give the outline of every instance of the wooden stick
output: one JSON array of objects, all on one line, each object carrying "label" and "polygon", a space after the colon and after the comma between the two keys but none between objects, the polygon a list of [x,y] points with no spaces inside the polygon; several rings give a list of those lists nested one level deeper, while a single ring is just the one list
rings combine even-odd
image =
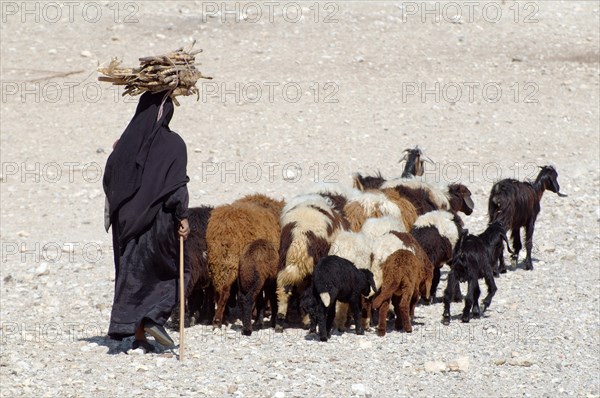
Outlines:
[{"label": "wooden stick", "polygon": [[183,361],[184,357],[184,329],[185,307],[185,300],[184,277],[184,239],[180,236],[180,272],[180,281],[179,285],[180,297],[180,321],[179,330],[180,334],[179,343],[179,361]]}]

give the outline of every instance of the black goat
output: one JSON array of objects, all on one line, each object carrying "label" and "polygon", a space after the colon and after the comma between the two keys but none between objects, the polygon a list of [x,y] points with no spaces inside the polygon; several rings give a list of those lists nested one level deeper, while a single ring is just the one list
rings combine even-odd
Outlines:
[{"label": "black goat", "polygon": [[[213,208],[209,206],[202,206],[189,209],[189,218],[190,234],[187,240],[184,253],[186,262],[189,266],[189,275],[186,275],[187,285],[185,293],[187,298],[185,326],[193,326],[198,323],[205,323],[210,321],[214,315],[214,290],[210,281],[207,258],[207,253],[206,230]],[[171,320],[173,328],[177,330],[179,327],[179,306],[172,311]]]},{"label": "black goat", "polygon": [[399,162],[407,161],[406,162],[401,178],[408,178],[414,176],[422,176],[424,172],[424,162],[427,161],[434,163],[429,159],[418,146],[412,149],[405,149],[403,158]]},{"label": "black goat", "polygon": [[[559,193],[560,188],[557,179],[558,175],[553,166],[543,166],[534,182],[523,182],[513,179],[505,179],[493,184],[488,203],[489,222],[499,221],[505,231],[511,230],[511,235],[513,242],[513,252],[512,259],[514,268],[516,266],[519,252],[522,247],[520,236],[520,228],[525,227],[525,244],[527,253],[525,261],[525,270],[532,270],[531,250],[533,245],[532,241],[536,219],[540,211],[540,201],[545,190],[551,191],[561,196],[567,196]],[[503,256],[499,256],[499,272],[506,272]]]},{"label": "black goat", "polygon": [[[424,162],[427,161],[433,163],[431,159],[425,155],[421,149],[418,146],[412,149],[408,148],[403,151],[404,155],[399,161],[399,163],[406,161],[401,177],[404,178],[410,178],[416,176],[422,176],[424,173]],[[379,189],[386,181],[382,176],[379,170],[374,176],[364,176],[359,173],[355,173],[354,178],[354,187],[362,191],[370,189]]]},{"label": "black goat", "polygon": [[[462,316],[462,322],[469,322],[472,308],[474,317],[479,318],[491,304],[491,301],[497,290],[494,279],[492,267],[497,255],[497,247],[505,241],[508,247],[508,240],[500,223],[494,222],[481,234],[477,236],[468,234],[468,230],[463,230],[454,251],[453,257],[450,263],[451,269],[448,275],[447,287],[444,293],[444,304],[443,323],[447,325],[450,321],[450,304],[455,293],[457,282],[468,282],[468,289],[465,299],[465,304]],[[483,301],[483,307],[480,311],[479,298],[481,291],[477,280],[484,278],[488,292]]]},{"label": "black goat", "polygon": [[311,290],[317,306],[316,311],[310,311],[310,300],[308,304],[308,312],[311,317],[311,324],[317,323],[321,342],[329,338],[335,315],[336,301],[348,303],[353,314],[355,322],[356,334],[361,335],[365,333],[361,323],[361,296],[369,297],[377,292],[373,276],[370,270],[364,269],[359,269],[350,261],[340,257],[333,255],[322,258],[314,268]]}]

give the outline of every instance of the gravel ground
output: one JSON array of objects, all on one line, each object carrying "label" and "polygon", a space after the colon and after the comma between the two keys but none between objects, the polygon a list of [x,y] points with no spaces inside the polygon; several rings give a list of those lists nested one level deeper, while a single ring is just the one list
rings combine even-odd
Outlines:
[{"label": "gravel ground", "polygon": [[[71,3],[72,9],[52,3],[28,2],[28,15],[22,2],[3,2],[0,51],[2,80],[1,125],[1,349],[0,370],[1,396],[353,396],[393,397],[406,396],[599,396],[599,256],[599,3],[590,1],[443,3],[429,3],[430,15],[422,2],[359,2],[301,3],[299,22],[297,3],[267,5],[254,3],[228,3],[228,8],[248,12],[246,20],[224,12],[222,2],[187,2]],[[128,350],[132,341],[114,342],[106,339],[114,282],[111,239],[103,230],[102,170],[112,144],[132,117],[136,102],[119,97],[120,92],[96,83],[95,67],[116,55],[133,65],[137,58],[189,45],[194,38],[203,50],[201,71],[216,78],[203,84],[201,99],[183,98],[170,126],[187,140],[191,205],[226,203],[253,191],[286,198],[314,188],[315,184],[336,181],[350,186],[352,171],[380,172],[391,177],[401,173],[397,162],[403,149],[419,143],[437,164],[427,166],[428,179],[446,183],[460,180],[473,191],[476,210],[464,222],[473,232],[485,229],[487,195],[497,177],[535,177],[536,165],[555,164],[565,199],[546,192],[534,239],[534,271],[512,270],[497,279],[498,291],[486,317],[464,325],[455,319],[447,328],[441,324],[442,304],[417,307],[413,334],[390,331],[386,336],[341,334],[322,344],[307,338],[304,329],[288,329],[281,335],[268,328],[248,338],[241,336],[238,324],[217,331],[199,325],[185,330],[187,360],[181,363],[169,352],[147,356]]]}]

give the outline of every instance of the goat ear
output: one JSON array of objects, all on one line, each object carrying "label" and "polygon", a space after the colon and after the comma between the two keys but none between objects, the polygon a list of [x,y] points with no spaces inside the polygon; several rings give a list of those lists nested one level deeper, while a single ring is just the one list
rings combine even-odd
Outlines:
[{"label": "goat ear", "polygon": [[474,209],[474,203],[470,195],[466,195],[462,197],[463,201],[463,202],[468,209],[471,210],[471,213]]}]

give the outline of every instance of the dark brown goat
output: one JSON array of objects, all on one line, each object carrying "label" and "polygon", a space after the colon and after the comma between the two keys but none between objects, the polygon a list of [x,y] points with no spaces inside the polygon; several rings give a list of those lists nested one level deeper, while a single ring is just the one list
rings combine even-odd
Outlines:
[{"label": "dark brown goat", "polygon": [[[567,196],[560,193],[560,187],[557,180],[558,174],[553,166],[543,166],[534,182],[523,182],[513,179],[505,179],[493,184],[488,203],[489,222],[499,221],[505,231],[511,230],[511,235],[513,242],[513,251],[512,258],[513,266],[516,267],[519,252],[522,247],[520,236],[520,228],[525,227],[525,243],[526,249],[525,270],[533,270],[531,255],[533,243],[532,239],[536,220],[541,208],[540,202],[545,190],[556,193],[560,196]],[[501,273],[506,272],[503,256],[499,256],[500,264],[499,269]]]},{"label": "dark brown goat", "polygon": [[[187,302],[186,325],[192,326],[197,323],[211,320],[214,314],[214,294],[208,271],[206,232],[208,223],[213,208],[208,206],[202,206],[200,207],[190,208],[188,220],[190,228],[190,234],[185,243],[185,249],[184,254],[190,270],[189,275],[185,275],[188,280],[185,294],[187,298]],[[171,317],[173,327],[179,328],[179,309],[175,308]]]}]

